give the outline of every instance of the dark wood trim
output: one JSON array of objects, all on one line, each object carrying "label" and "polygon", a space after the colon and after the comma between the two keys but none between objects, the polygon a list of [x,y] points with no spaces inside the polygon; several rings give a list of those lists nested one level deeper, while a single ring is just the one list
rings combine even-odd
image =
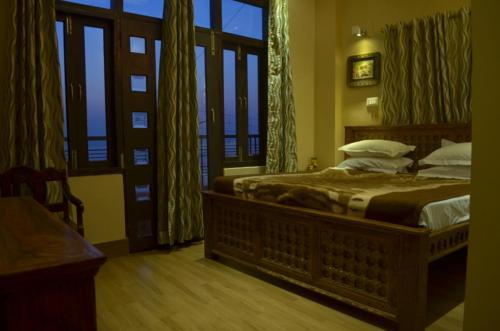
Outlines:
[{"label": "dark wood trim", "polygon": [[85,16],[91,16],[97,18],[114,20],[117,17],[113,9],[108,9],[91,6],[88,6],[75,3],[68,2],[60,0],[56,0],[56,11],[61,13],[68,14],[80,15]]},{"label": "dark wood trim", "polygon": [[[122,124],[124,136],[123,142],[124,166],[124,190],[126,205],[126,231],[129,242],[129,248],[131,252],[135,252],[150,249],[156,247],[157,210],[156,169],[156,113],[157,108],[155,58],[155,40],[161,40],[161,20],[154,21],[138,19],[138,15],[123,15],[121,22],[122,63],[121,68],[122,79],[120,83],[122,102],[122,107],[121,111],[123,118]],[[146,54],[134,54],[129,51],[129,36],[139,36],[146,39]],[[146,75],[147,92],[132,92],[130,84],[130,75]],[[146,112],[148,117],[148,129],[134,129],[132,125],[132,112]],[[147,148],[149,152],[149,163],[145,165],[135,165],[133,152],[134,148]],[[137,202],[135,191],[135,185],[150,185],[150,201]],[[150,229],[151,233],[147,233]]]},{"label": "dark wood trim", "polygon": [[249,4],[252,5],[260,7],[267,7],[268,5],[268,0],[236,0],[236,1]]},{"label": "dark wood trim", "polygon": [[91,176],[102,175],[123,174],[123,170],[121,168],[117,167],[109,167],[107,168],[91,168],[73,169],[68,169],[69,177]]},{"label": "dark wood trim", "polygon": [[114,241],[95,244],[93,246],[96,248],[109,258],[124,256],[129,254],[129,240],[127,238],[123,239]]}]

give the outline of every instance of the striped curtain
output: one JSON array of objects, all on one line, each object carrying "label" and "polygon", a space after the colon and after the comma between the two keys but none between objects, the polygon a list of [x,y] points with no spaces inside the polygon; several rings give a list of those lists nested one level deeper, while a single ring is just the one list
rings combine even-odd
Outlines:
[{"label": "striped curtain", "polygon": [[55,26],[55,0],[24,0],[22,1],[12,1],[10,5],[11,13],[10,29],[8,34],[6,47],[10,49],[11,56],[8,65],[9,88],[6,92],[7,98],[7,107],[0,109],[0,173],[13,166],[25,165],[37,169],[51,167],[65,170],[66,166],[64,155],[63,114],[60,77]]},{"label": "striped curtain", "polygon": [[297,171],[296,137],[295,120],[295,112],[289,50],[288,19],[288,0],[269,0],[268,43],[268,123],[267,146],[267,154],[266,169],[267,173],[292,172]]},{"label": "striped curtain", "polygon": [[381,99],[381,105],[384,125],[398,125],[444,123],[466,123],[471,121],[471,83],[472,61],[471,28],[471,16],[470,9],[464,8],[457,12],[440,14],[430,17],[419,18],[407,23],[386,26],[383,32],[385,37],[385,57],[383,68],[383,85]]},{"label": "striped curtain", "polygon": [[158,211],[158,243],[170,245],[203,238],[203,232],[199,161],[198,156],[198,115],[196,69],[195,60],[195,33],[192,0],[178,0],[176,1],[165,1],[164,17],[162,29],[162,45],[160,59],[159,90],[159,99],[157,119]]}]

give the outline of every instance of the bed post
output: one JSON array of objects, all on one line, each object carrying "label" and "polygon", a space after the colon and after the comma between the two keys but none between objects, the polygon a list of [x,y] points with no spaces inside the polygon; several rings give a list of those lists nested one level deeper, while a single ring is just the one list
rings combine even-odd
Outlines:
[{"label": "bed post", "polygon": [[398,329],[401,331],[424,331],[426,326],[427,283],[428,277],[428,239],[429,233],[424,233],[417,235],[402,236],[400,262],[399,278],[398,282],[399,286],[398,295]]},{"label": "bed post", "polygon": [[213,201],[207,193],[203,193],[203,212],[204,234],[204,250],[205,258],[209,258],[212,259],[216,257],[212,252],[213,245],[213,241],[215,238],[214,225],[212,207]]}]

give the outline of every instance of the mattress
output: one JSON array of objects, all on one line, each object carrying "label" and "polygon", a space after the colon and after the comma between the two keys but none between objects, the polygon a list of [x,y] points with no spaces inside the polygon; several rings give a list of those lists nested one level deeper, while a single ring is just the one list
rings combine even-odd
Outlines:
[{"label": "mattress", "polygon": [[424,206],[422,209],[419,220],[419,225],[434,230],[439,230],[447,227],[453,225],[465,222],[470,219],[470,195],[464,195],[464,196],[447,199],[430,203]]}]

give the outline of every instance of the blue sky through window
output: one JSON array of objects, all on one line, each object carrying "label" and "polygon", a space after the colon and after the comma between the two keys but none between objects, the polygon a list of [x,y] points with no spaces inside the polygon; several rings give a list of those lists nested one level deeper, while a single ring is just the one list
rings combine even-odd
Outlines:
[{"label": "blue sky through window", "polygon": [[222,0],[222,28],[224,32],[261,40],[263,39],[263,8],[233,0]]},{"label": "blue sky through window", "polygon": [[126,12],[141,15],[159,18],[163,18],[163,10],[164,2],[160,0],[123,0],[123,10]]}]

